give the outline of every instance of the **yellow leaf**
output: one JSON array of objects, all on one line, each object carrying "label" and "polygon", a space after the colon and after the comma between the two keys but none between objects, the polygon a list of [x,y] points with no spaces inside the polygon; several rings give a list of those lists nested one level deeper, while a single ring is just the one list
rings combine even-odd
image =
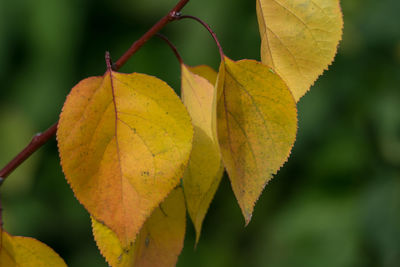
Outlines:
[{"label": "yellow leaf", "polygon": [[67,266],[61,257],[49,247],[43,243],[33,238],[17,236],[13,236],[4,231],[0,229],[1,240],[0,247],[0,267],[43,267],[47,266],[56,267],[65,267]]},{"label": "yellow leaf", "polygon": [[145,223],[133,245],[123,246],[113,231],[103,224],[97,221],[92,216],[92,225],[94,237],[101,252],[111,267],[141,267],[145,266],[154,267],[158,266],[162,267],[175,266],[178,257],[183,247],[186,221],[186,216],[184,199],[181,187],[173,190],[164,202],[156,209]]},{"label": "yellow leaf", "polygon": [[154,77],[139,73],[127,74],[107,71],[104,76],[85,79],[73,88],[64,105],[60,118],[57,135],[59,149],[63,170],[76,196],[94,218],[108,226],[115,233],[124,246],[132,243],[143,224],[150,214],[179,183],[187,164],[192,145],[193,131],[189,116],[183,104],[171,88],[164,82]]},{"label": "yellow leaf", "polygon": [[[193,146],[190,160],[183,179],[183,185],[188,211],[196,230],[196,244],[200,236],[202,224],[204,218],[221,180],[224,168],[222,164],[216,131],[216,95],[214,86],[206,79],[191,72],[194,70],[182,64],[182,99],[192,119],[192,123],[194,127],[194,133]],[[216,80],[216,73],[213,74],[211,68],[201,67],[196,69],[209,71],[204,74],[212,79]]]},{"label": "yellow leaf", "polygon": [[204,78],[209,81],[212,85],[215,85],[217,77],[217,74],[215,70],[210,67],[206,65],[197,65],[199,66],[190,67],[192,66],[187,66],[191,72],[200,76]]},{"label": "yellow leaf", "polygon": [[217,84],[218,92],[217,117],[218,137],[224,164],[231,181],[232,187],[246,221],[246,225],[250,221],[255,203],[259,197],[266,184],[287,160],[295,140],[297,129],[297,115],[296,104],[291,93],[279,76],[271,71],[267,66],[252,60],[243,60],[235,62],[225,57],[225,61],[221,63]]},{"label": "yellow leaf", "polygon": [[261,54],[262,62],[274,68],[286,82],[289,88],[297,101],[308,91],[310,87],[323,72],[333,60],[336,53],[338,44],[341,39],[342,34],[343,22],[339,0],[257,0],[257,13],[261,39]]}]

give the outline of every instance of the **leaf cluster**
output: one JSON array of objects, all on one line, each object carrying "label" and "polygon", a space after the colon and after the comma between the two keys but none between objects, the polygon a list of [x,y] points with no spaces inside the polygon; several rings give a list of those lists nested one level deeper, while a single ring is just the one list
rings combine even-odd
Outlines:
[{"label": "leaf cluster", "polygon": [[[63,171],[76,197],[91,215],[94,238],[102,254],[111,266],[174,266],[183,246],[187,211],[196,229],[196,241],[200,236],[202,223],[225,170],[231,182],[232,188],[243,214],[246,224],[250,222],[255,204],[267,183],[288,159],[296,138],[297,128],[297,111],[296,104],[333,60],[342,32],[343,21],[338,0],[257,0],[256,5],[261,41],[261,62],[247,59],[234,61],[225,55],[214,33],[209,29],[220,48],[221,62],[218,73],[206,65],[190,67],[179,58],[181,65],[181,97],[177,96],[170,86],[156,77],[139,73],[125,74],[114,71],[112,63],[108,57],[105,75],[84,79],[73,88],[65,101],[58,125],[57,139]],[[23,249],[13,252],[19,239],[3,232],[4,244],[1,248],[0,265],[7,261],[25,264],[27,260],[19,259]],[[47,251],[39,261],[48,261],[45,257],[54,255]],[[66,265],[61,260],[53,267]],[[34,245],[35,250],[44,245]]]}]

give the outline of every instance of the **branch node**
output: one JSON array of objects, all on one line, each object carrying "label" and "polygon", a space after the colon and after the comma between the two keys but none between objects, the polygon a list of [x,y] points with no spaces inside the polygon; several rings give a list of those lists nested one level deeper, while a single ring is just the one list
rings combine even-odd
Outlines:
[{"label": "branch node", "polygon": [[113,71],[117,71],[117,66],[115,62],[111,64],[111,68]]},{"label": "branch node", "polygon": [[170,20],[169,18],[170,21],[177,20],[182,16],[181,12],[175,11],[171,11],[170,15],[169,16]]},{"label": "branch node", "polygon": [[32,138],[32,142],[31,140],[32,143],[37,142],[38,142],[42,134],[40,131],[39,133],[36,133]]},{"label": "branch node", "polygon": [[[52,125],[52,126],[42,133],[36,134],[28,145],[2,169],[0,171],[0,177],[4,180],[8,177],[11,172],[21,164],[53,136],[56,134],[58,122]],[[3,181],[0,181],[0,185],[1,183]]]}]

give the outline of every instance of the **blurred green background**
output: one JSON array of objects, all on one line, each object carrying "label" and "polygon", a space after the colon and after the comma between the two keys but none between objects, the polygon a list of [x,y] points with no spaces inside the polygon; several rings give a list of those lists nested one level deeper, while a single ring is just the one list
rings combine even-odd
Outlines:
[{"label": "blurred green background", "polygon": [[[198,248],[194,250],[194,230],[189,222],[184,249],[177,266],[197,266],[346,267],[370,266],[395,267],[400,265],[400,0],[347,0],[342,2],[345,23],[344,34],[335,62],[299,103],[299,126],[298,137],[289,161],[268,185],[256,206],[252,221],[246,229],[228,181],[225,176],[206,218]],[[0,0],[0,168],[26,145],[35,133],[45,129],[57,120],[63,102],[70,89],[80,80],[90,75],[101,75],[105,70],[104,53],[107,49],[116,60],[126,49],[175,4],[178,0],[86,0]],[[10,176],[1,189],[4,212],[4,228],[13,234],[35,237],[55,249],[65,260],[69,266],[106,266],[92,238],[89,216],[75,198],[63,176],[59,163],[56,142],[53,139]],[[233,59],[250,58],[259,59],[259,37],[255,11],[255,1],[243,0],[191,0],[182,13],[198,16],[210,24],[219,37],[226,54]],[[208,64],[217,69],[219,56],[215,45],[205,30],[193,21],[179,21],[168,25],[163,31],[176,45],[187,63],[191,65]],[[160,77],[179,91],[179,66],[170,49],[161,41],[156,38],[147,43],[120,71],[127,72],[139,71]]]}]

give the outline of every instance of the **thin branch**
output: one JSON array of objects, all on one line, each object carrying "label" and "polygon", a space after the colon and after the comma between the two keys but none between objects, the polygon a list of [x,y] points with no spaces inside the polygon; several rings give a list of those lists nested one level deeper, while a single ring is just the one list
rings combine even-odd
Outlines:
[{"label": "thin branch", "polygon": [[206,28],[213,38],[216,43],[218,47],[221,59],[221,61],[224,61],[224,57],[225,55],[218,39],[216,35],[212,30],[210,26],[199,18],[195,17],[196,16],[184,15],[178,15],[180,14],[176,15],[176,19],[178,20],[188,18],[186,19],[191,19],[196,21],[200,23],[202,26]]},{"label": "thin branch", "polygon": [[57,130],[57,124],[59,123],[56,123],[53,125],[43,133],[39,133],[34,136],[29,144],[11,161],[0,171],[1,184],[6,178],[6,177],[22,163],[39,148],[44,144],[53,136],[54,136]]},{"label": "thin branch", "polygon": [[[180,0],[172,10],[159,21],[148,31],[129,48],[112,66],[112,70],[119,70],[135,52],[136,52],[154,35],[169,23],[179,18],[179,13],[184,6],[190,1],[188,0]],[[37,150],[44,144],[52,137],[56,134],[58,121],[56,123],[44,132],[36,135],[28,145],[11,161],[2,169],[0,171],[0,186],[6,178],[11,173]]]}]

